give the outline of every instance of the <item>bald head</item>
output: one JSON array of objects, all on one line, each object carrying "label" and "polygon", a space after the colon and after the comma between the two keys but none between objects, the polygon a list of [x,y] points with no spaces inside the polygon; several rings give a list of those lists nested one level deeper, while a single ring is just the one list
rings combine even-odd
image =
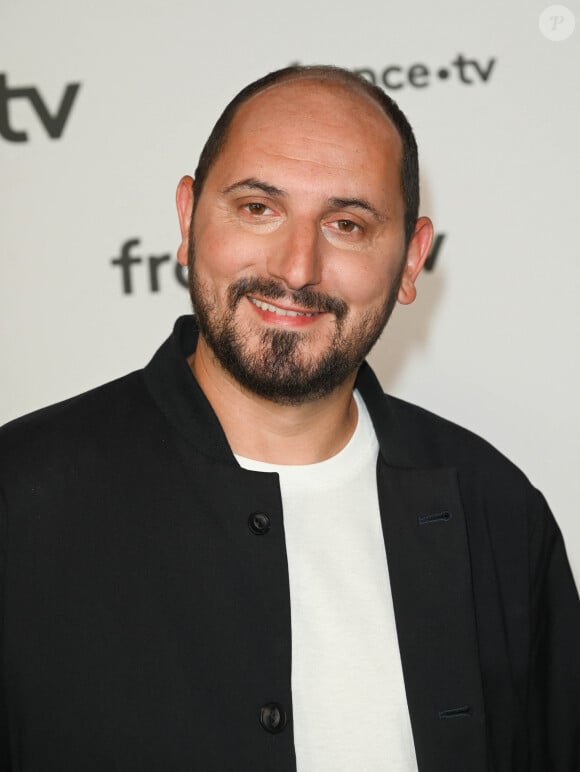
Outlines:
[{"label": "bald head", "polygon": [[[226,144],[233,121],[242,105],[246,105],[244,112],[251,110],[251,102],[260,94],[296,81],[301,81],[314,92],[318,89],[325,88],[335,93],[340,100],[342,94],[344,106],[343,120],[356,120],[356,108],[352,109],[357,97],[361,100],[373,103],[388,120],[385,124],[385,137],[393,140],[392,127],[400,139],[399,165],[400,185],[404,208],[404,226],[406,243],[410,239],[418,216],[419,200],[419,185],[417,147],[411,127],[406,118],[395,102],[380,89],[359,76],[347,70],[329,66],[300,67],[296,66],[272,72],[242,89],[227,106],[215,125],[202,151],[195,174],[196,195],[195,208],[200,199],[207,175]],[[273,107],[272,120],[276,121],[276,113]],[[300,133],[300,120],[295,130]]]}]

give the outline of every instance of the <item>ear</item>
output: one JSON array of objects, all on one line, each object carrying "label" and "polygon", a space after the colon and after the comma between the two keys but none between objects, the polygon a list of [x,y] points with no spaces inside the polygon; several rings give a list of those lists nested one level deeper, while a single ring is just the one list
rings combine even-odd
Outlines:
[{"label": "ear", "polygon": [[181,233],[181,242],[177,252],[178,262],[184,266],[188,266],[188,252],[190,236],[190,230],[194,198],[194,181],[191,176],[186,175],[182,177],[178,185],[176,193],[176,201]]},{"label": "ear", "polygon": [[416,294],[415,282],[424,265],[429,253],[432,243],[434,230],[431,220],[426,217],[420,217],[417,221],[407,249],[405,265],[397,298],[400,304],[410,304],[415,300]]}]

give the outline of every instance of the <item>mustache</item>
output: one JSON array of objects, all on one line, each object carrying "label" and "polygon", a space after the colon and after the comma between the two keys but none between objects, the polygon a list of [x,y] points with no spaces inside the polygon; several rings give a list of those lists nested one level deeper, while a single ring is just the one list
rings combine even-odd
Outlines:
[{"label": "mustache", "polygon": [[295,304],[308,311],[320,311],[334,314],[338,322],[344,318],[348,311],[348,306],[343,300],[333,297],[325,293],[316,292],[310,288],[306,287],[296,291],[290,291],[282,284],[272,279],[266,279],[255,277],[247,277],[236,280],[230,287],[228,291],[230,307],[233,309],[246,294],[258,294],[266,300],[279,300],[283,298],[289,299]]}]

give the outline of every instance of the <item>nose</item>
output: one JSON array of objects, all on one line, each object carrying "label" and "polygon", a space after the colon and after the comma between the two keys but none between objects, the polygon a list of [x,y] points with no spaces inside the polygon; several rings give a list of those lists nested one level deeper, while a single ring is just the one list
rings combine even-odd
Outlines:
[{"label": "nose", "polygon": [[321,280],[322,268],[320,234],[317,223],[308,222],[287,222],[279,234],[279,238],[276,243],[272,245],[272,251],[268,259],[268,271],[271,276],[285,283],[288,288],[295,291],[310,286],[318,284]]}]

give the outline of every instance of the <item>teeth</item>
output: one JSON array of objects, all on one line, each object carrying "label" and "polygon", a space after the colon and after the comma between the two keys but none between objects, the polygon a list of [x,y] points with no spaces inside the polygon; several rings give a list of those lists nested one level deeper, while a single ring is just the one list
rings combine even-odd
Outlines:
[{"label": "teeth", "polygon": [[292,317],[302,316],[311,317],[316,315],[316,313],[310,313],[287,310],[279,308],[269,303],[255,299],[249,296],[249,300],[260,309],[278,314],[284,316],[294,316]]}]

